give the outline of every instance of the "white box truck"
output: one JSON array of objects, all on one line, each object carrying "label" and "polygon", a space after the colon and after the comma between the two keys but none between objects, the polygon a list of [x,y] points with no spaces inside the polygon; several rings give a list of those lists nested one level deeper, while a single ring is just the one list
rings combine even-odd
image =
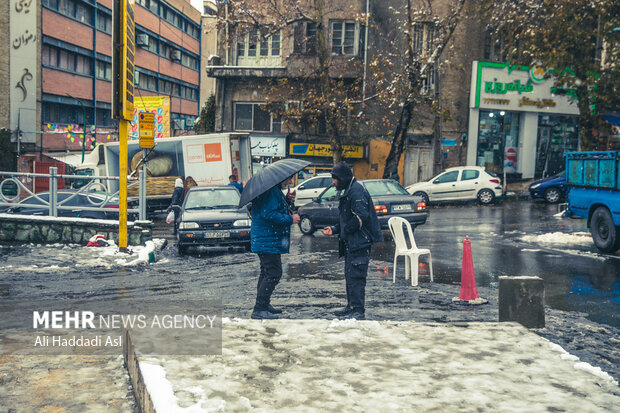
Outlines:
[{"label": "white box truck", "polygon": [[[235,133],[215,133],[211,134],[155,139],[155,146],[148,158],[147,167],[148,171],[147,184],[147,214],[163,210],[169,206],[176,178],[193,177],[199,186],[210,185],[224,185],[229,183],[229,175],[236,174],[240,182],[248,181],[252,174],[251,148],[249,134]],[[119,142],[113,142],[100,145],[87,155],[83,164],[76,168],[76,175],[95,176],[119,176]],[[132,162],[134,167],[143,150],[139,146],[139,141],[128,141],[128,174],[132,173]],[[137,205],[138,183],[128,188],[128,204]],[[106,181],[104,185],[110,194],[118,191],[118,181]],[[80,183],[86,184],[86,180]]]}]

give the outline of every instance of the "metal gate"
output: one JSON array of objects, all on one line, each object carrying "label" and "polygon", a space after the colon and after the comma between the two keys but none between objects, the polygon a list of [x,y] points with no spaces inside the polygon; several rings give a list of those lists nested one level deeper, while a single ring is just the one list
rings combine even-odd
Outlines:
[{"label": "metal gate", "polygon": [[413,147],[409,147],[405,153],[404,178],[404,186],[406,186],[419,182],[428,180],[433,176],[432,147],[427,147],[415,146]]}]

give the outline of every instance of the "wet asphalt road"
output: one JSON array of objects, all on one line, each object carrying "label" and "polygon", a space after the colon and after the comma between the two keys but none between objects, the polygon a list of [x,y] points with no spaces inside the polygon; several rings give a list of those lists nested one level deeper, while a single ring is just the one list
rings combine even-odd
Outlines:
[{"label": "wet asphalt road", "polygon": [[[445,205],[430,209],[428,222],[415,231],[418,246],[432,250],[435,283],[428,283],[428,276],[421,275],[419,287],[411,287],[404,279],[403,258],[399,264],[396,283],[392,284],[392,263],[394,248],[391,240],[375,245],[372,251],[367,290],[367,318],[379,320],[404,320],[450,322],[469,321],[497,321],[497,293],[498,277],[504,275],[536,275],[545,279],[547,327],[535,331],[620,380],[620,328],[619,279],[620,256],[599,254],[593,245],[555,245],[533,241],[532,236],[557,232],[570,234],[586,230],[584,221],[552,217],[557,211],[557,206],[527,201],[511,200],[484,207],[473,204]],[[258,265],[257,255],[241,251],[215,250],[190,252],[189,256],[179,257],[167,224],[158,221],[155,236],[169,238],[168,245],[159,252],[156,264],[131,266],[119,264],[112,258],[102,259],[93,255],[92,249],[76,246],[2,246],[0,250],[0,297],[19,300],[42,299],[118,300],[156,297],[161,300],[221,298],[225,317],[249,317],[254,302]],[[337,257],[337,239],[321,235],[303,236],[295,226],[291,241],[291,253],[283,257],[284,277],[274,293],[273,304],[283,308],[287,318],[332,318],[332,312],[345,304],[342,260]],[[479,295],[489,300],[489,304],[476,307],[465,307],[452,304],[451,298],[459,295],[462,241],[466,234],[470,237]]]}]

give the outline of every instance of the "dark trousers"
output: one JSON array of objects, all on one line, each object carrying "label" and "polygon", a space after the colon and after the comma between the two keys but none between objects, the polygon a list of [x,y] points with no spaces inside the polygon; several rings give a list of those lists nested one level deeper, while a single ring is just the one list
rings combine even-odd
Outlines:
[{"label": "dark trousers", "polygon": [[254,307],[254,311],[267,311],[270,304],[270,299],[272,294],[282,275],[281,254],[258,254],[260,262],[260,275],[258,281],[256,303]]},{"label": "dark trousers", "polygon": [[364,249],[351,252],[347,250],[345,254],[345,276],[347,299],[348,306],[354,308],[356,311],[365,312],[365,290],[370,252],[370,248]]}]

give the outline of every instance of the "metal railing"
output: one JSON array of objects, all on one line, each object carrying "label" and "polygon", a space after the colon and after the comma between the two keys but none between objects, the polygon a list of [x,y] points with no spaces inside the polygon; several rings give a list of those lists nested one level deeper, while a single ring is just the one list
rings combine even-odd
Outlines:
[{"label": "metal railing", "polygon": [[[49,167],[50,174],[34,173],[0,172],[5,178],[0,183],[0,212],[4,212],[8,209],[13,208],[47,209],[49,217],[57,217],[59,211],[70,211],[79,213],[81,211],[104,211],[109,212],[112,207],[119,205],[119,191],[108,193],[108,186],[103,182],[114,181],[119,181],[119,177],[101,176],[71,175],[57,174],[57,167]],[[139,171],[139,179],[130,179],[131,183],[127,187],[139,185],[139,201],[138,208],[128,208],[127,212],[129,216],[137,214],[139,220],[145,220],[146,214],[146,185],[143,176],[143,171]],[[47,193],[33,192],[22,180],[28,181],[34,178],[49,178],[49,189]],[[59,196],[58,182],[59,178],[70,182],[71,191],[68,196]],[[73,205],[73,200],[83,197],[88,201],[88,205]],[[75,189],[77,180],[84,181],[88,179],[88,183]],[[33,203],[20,202],[27,197],[32,199]]]}]

